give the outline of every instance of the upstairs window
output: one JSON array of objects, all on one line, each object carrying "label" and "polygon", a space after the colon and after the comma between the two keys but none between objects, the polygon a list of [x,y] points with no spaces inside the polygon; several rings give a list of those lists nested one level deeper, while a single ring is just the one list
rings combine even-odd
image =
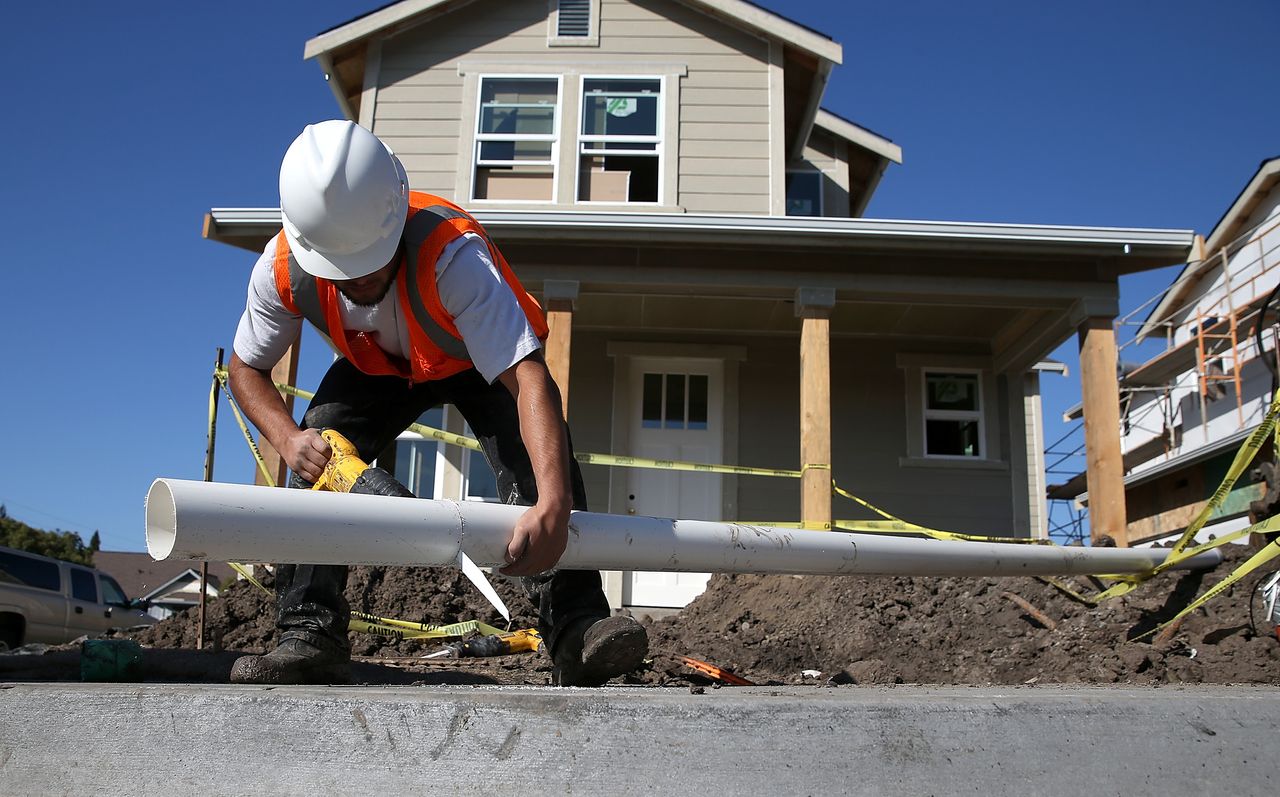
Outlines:
[{"label": "upstairs window", "polygon": [[579,140],[578,202],[657,203],[661,195],[662,153],[661,129],[662,83],[661,78],[584,78],[583,83],[582,122]]},{"label": "upstairs window", "polygon": [[476,134],[473,200],[530,201],[550,202],[554,197],[557,146],[559,79],[552,77],[482,77]]},{"label": "upstairs window", "polygon": [[925,435],[925,455],[929,457],[947,457],[980,458],[985,455],[980,446],[983,439],[982,400],[980,374],[973,372],[941,372],[927,371],[924,375],[925,400],[924,405]]},{"label": "upstairs window", "polygon": [[822,216],[822,173],[814,171],[788,171],[785,178],[786,202],[786,216]]},{"label": "upstairs window", "polygon": [[560,0],[557,4],[557,20],[556,33],[558,37],[572,38],[588,37],[591,32],[591,0]]}]

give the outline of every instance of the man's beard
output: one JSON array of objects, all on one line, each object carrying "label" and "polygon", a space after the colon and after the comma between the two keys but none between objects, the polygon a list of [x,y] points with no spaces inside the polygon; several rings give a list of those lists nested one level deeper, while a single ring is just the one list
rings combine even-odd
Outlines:
[{"label": "man's beard", "polygon": [[397,266],[377,296],[371,300],[362,301],[355,298],[343,288],[340,282],[335,283],[335,286],[342,295],[355,306],[367,308],[373,307],[379,304],[386,296],[395,282],[400,267],[397,262]]}]

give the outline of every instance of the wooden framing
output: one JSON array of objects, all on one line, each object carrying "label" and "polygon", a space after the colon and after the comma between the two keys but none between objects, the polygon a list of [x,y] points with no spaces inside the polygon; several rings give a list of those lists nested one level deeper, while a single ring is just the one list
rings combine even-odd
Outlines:
[{"label": "wooden framing", "polygon": [[1121,548],[1129,545],[1123,476],[1123,461],[1120,440],[1119,397],[1116,369],[1117,356],[1113,318],[1104,316],[1090,316],[1081,323],[1078,330],[1079,342],[1091,536],[1093,543],[1098,544],[1108,538]]},{"label": "wooden framing", "polygon": [[800,450],[803,472],[801,478],[801,520],[808,527],[830,528],[832,485],[831,459],[830,321],[830,314],[834,304],[834,290],[802,288],[796,294],[796,312],[801,318],[800,375]]},{"label": "wooden framing", "polygon": [[579,283],[575,281],[559,280],[547,280],[544,284],[544,301],[546,305],[546,315],[549,331],[544,345],[546,365],[561,394],[563,415],[568,419],[572,324],[575,305],[579,290]]}]

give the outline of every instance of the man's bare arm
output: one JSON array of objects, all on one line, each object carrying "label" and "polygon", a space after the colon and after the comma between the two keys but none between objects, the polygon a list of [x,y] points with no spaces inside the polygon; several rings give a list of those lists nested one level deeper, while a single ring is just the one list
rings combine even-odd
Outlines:
[{"label": "man's bare arm", "polygon": [[233,352],[228,370],[230,387],[236,399],[248,417],[272,446],[278,451],[289,468],[307,480],[313,482],[318,480],[330,456],[330,447],[317,430],[301,430],[289,413],[282,397],[273,384],[269,370],[257,369],[245,363]]},{"label": "man's bare arm", "polygon": [[538,502],[518,519],[507,552],[508,565],[500,571],[506,575],[534,575],[553,568],[563,553],[567,544],[569,515],[572,505],[568,442],[561,410],[561,396],[539,352],[527,357],[503,372],[498,379],[512,394],[516,401],[522,439],[529,454],[538,490]]}]

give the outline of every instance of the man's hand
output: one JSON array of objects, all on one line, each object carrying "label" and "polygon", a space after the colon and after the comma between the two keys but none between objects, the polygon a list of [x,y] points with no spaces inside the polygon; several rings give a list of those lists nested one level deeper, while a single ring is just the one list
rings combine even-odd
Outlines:
[{"label": "man's hand", "polygon": [[507,566],[499,571],[505,576],[530,576],[539,574],[553,568],[564,552],[567,544],[569,509],[567,505],[547,507],[540,503],[524,512],[516,523],[506,551]]},{"label": "man's hand", "polygon": [[286,437],[284,444],[279,450],[281,456],[291,470],[309,482],[317,482],[331,456],[331,447],[316,429],[300,429]]}]

